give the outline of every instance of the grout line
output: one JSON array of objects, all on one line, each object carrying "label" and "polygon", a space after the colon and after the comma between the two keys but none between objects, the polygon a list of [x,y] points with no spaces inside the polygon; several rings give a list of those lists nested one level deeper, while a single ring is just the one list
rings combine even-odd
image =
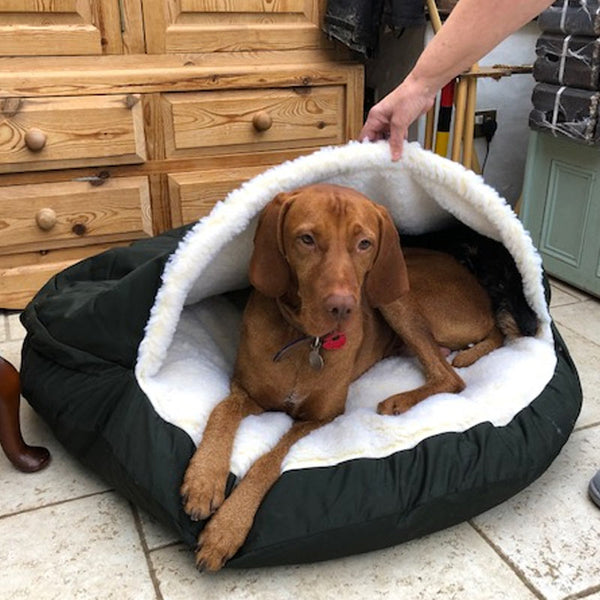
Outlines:
[{"label": "grout line", "polygon": [[473,520],[469,520],[468,523],[482,538],[508,567],[513,571],[518,578],[533,595],[540,600],[546,600],[545,596],[530,582],[524,573],[515,562],[510,559],[501,549],[498,545],[494,543],[488,535],[484,533],[482,529],[475,524]]},{"label": "grout line", "polygon": [[162,550],[174,547],[181,546],[187,547],[183,541],[179,540],[176,541],[166,542],[164,544],[160,544],[156,546],[151,549],[149,549],[149,553],[151,554],[155,552],[162,551]]},{"label": "grout line", "polygon": [[589,299],[593,299],[597,298],[593,295],[572,285],[550,276],[548,280],[551,286],[568,295],[576,299],[581,301],[585,301]]},{"label": "grout line", "polygon": [[595,428],[600,426],[600,422],[594,422],[588,424],[577,426],[572,430],[575,432],[586,431],[584,430]]},{"label": "grout line", "polygon": [[572,301],[567,301],[559,303],[551,303],[549,307],[551,314],[553,310],[556,309],[568,306],[572,306],[575,304],[579,304],[585,302],[585,300],[581,300],[572,296],[571,295]]},{"label": "grout line", "polygon": [[577,600],[584,599],[597,592],[600,591],[600,585],[596,585],[587,589],[565,597],[563,600]]},{"label": "grout line", "polygon": [[133,516],[135,525],[139,536],[151,581],[155,591],[156,596],[156,600],[165,600],[160,589],[160,583],[150,556],[150,550],[146,538],[138,509],[134,504],[130,502],[130,506]]},{"label": "grout line", "polygon": [[573,329],[566,323],[552,316],[554,323],[558,326],[559,332],[562,335],[563,328],[567,330],[572,334],[579,337],[593,345],[600,348],[600,344],[594,340],[579,332]]},{"label": "grout line", "polygon": [[3,514],[0,515],[0,520],[33,512],[44,509],[62,505],[93,497],[116,492],[112,488],[101,491],[57,501],[51,502],[37,506]]}]

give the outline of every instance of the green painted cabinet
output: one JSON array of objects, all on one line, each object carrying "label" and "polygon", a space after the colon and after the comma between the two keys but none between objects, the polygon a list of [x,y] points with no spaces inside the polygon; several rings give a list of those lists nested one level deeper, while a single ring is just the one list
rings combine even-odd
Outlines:
[{"label": "green painted cabinet", "polygon": [[600,296],[600,149],[583,145],[545,133],[531,132],[528,150],[521,211],[521,218],[541,254],[546,272],[578,288]]}]

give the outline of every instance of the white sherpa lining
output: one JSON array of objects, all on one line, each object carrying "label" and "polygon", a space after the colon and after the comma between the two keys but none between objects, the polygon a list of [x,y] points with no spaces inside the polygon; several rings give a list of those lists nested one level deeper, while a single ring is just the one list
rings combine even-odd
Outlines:
[{"label": "white sherpa lining", "polygon": [[[390,358],[380,362],[350,386],[345,414],[298,442],[289,452],[282,470],[335,465],[359,457],[379,458],[416,445],[424,439],[442,432],[459,432],[486,421],[502,427],[541,393],[553,374],[556,360],[550,327],[550,318],[544,297],[540,259],[529,237],[508,204],[474,172],[422,149],[416,144],[406,144],[402,160],[392,164],[387,142],[373,144],[353,142],[341,147],[328,148],[269,169],[232,192],[189,231],[167,264],[138,354],[135,376],[160,417],[184,430],[198,443],[212,408],[227,395],[239,337],[240,312],[219,294],[248,286],[247,271],[258,213],[277,193],[320,181],[352,186],[388,208],[401,232],[415,234],[440,229],[454,217],[488,237],[502,242],[512,255],[521,274],[526,299],[542,321],[538,336],[515,340],[459,372],[468,385],[463,393],[434,395],[399,417],[381,416],[374,411],[378,402],[393,394],[416,387],[423,381],[416,359]],[[246,418],[240,427],[235,442],[231,468],[240,477],[260,455],[271,448],[292,423],[289,417],[280,412]]]}]

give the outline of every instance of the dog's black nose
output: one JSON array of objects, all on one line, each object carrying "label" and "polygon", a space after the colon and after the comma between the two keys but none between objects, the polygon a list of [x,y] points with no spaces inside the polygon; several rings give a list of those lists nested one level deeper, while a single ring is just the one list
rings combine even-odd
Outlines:
[{"label": "dog's black nose", "polygon": [[355,307],[355,301],[353,297],[348,295],[343,295],[333,294],[327,298],[325,305],[327,310],[336,320],[340,321],[348,318]]}]

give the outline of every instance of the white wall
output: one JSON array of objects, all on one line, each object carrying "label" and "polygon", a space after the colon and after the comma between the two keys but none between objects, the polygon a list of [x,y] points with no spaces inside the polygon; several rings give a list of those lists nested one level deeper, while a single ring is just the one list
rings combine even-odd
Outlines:
[{"label": "white wall", "polygon": [[[519,74],[497,80],[483,79],[478,82],[477,109],[497,109],[498,128],[490,147],[490,153],[483,179],[514,205],[521,193],[529,132],[528,123],[528,116],[531,109],[531,94],[535,83],[531,74]],[[532,64],[535,59],[535,44],[540,32],[536,23],[531,23],[503,42],[494,50],[480,61],[481,65],[507,64],[512,65]],[[476,146],[481,162],[485,154],[485,141],[477,139]]]}]

